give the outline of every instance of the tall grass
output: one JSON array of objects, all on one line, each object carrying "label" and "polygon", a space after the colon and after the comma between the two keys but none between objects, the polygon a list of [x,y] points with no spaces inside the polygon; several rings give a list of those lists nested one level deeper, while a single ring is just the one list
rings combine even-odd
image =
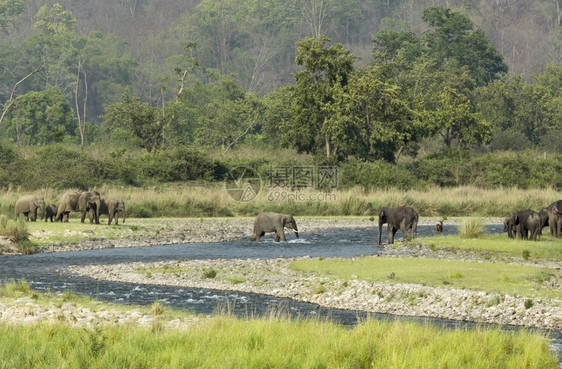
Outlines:
[{"label": "tall grass", "polygon": [[499,368],[556,368],[556,356],[550,351],[547,339],[538,334],[525,331],[503,332],[494,329],[450,330],[412,323],[369,320],[350,330],[332,323],[313,320],[290,321],[285,319],[261,319],[241,320],[223,316],[218,316],[197,324],[185,331],[163,329],[157,331],[124,326],[115,326],[93,329],[73,328],[63,324],[41,325],[0,325],[0,356],[4,368],[258,368]]},{"label": "tall grass", "polygon": [[459,234],[461,238],[472,239],[477,239],[483,236],[484,232],[482,221],[480,218],[469,218],[463,220],[461,224],[458,228],[459,230]]},{"label": "tall grass", "polygon": [[[319,216],[377,216],[380,207],[413,206],[421,216],[506,216],[518,210],[530,208],[537,211],[562,197],[562,193],[552,189],[544,190],[525,190],[510,188],[483,190],[479,188],[467,186],[452,188],[444,188],[434,187],[423,190],[411,190],[407,191],[395,189],[375,190],[365,190],[359,187],[337,190],[327,193],[311,190],[292,191],[288,189],[268,188],[265,183],[256,198],[246,202],[237,202],[231,198],[222,183],[204,184],[177,183],[146,187],[131,187],[103,185],[96,189],[106,198],[121,199],[126,202],[128,215],[132,217],[204,217],[227,216],[252,216],[261,211],[275,211],[300,215]],[[13,214],[13,205],[19,196],[26,192],[16,188],[0,194],[0,211],[6,214]],[[51,189],[44,189],[34,192],[44,196],[47,203],[57,203],[64,192]]]},{"label": "tall grass", "polygon": [[22,215],[15,220],[8,219],[7,215],[0,215],[0,235],[4,236],[16,244],[20,252],[26,254],[30,254],[36,252],[37,250],[36,246],[31,243],[29,239],[29,234],[27,222],[25,220]]}]

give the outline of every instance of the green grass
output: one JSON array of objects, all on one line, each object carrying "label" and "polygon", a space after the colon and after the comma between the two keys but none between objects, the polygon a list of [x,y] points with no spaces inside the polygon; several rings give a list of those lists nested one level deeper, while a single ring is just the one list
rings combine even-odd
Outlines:
[{"label": "green grass", "polygon": [[509,239],[506,234],[484,235],[476,239],[464,238],[458,235],[424,237],[413,240],[411,244],[416,245],[424,244],[433,249],[470,250],[486,253],[495,253],[501,255],[522,257],[525,250],[529,252],[529,259],[538,258],[562,260],[562,238],[553,238],[546,235],[544,231],[542,238],[537,242],[529,240],[513,239]]},{"label": "green grass", "polygon": [[526,331],[507,332],[491,329],[449,330],[412,323],[396,322],[367,321],[350,330],[332,323],[312,320],[292,321],[280,318],[244,320],[220,316],[199,323],[185,331],[173,330],[152,331],[128,326],[115,326],[93,329],[73,328],[63,324],[0,325],[0,356],[3,368],[229,368],[480,368],[517,368],[556,369],[556,357],[550,349],[546,337]]},{"label": "green grass", "polygon": [[[413,368],[556,368],[557,358],[549,347],[548,339],[541,334],[526,330],[503,332],[498,329],[478,328],[469,330],[441,328],[424,324],[395,321],[381,321],[369,319],[350,329],[324,320],[307,319],[290,321],[282,311],[272,311],[268,317],[243,319],[222,315],[198,320],[184,330],[164,328],[164,324],[144,329],[133,324],[96,326],[92,328],[76,327],[61,322],[26,324],[0,323],[0,368],[7,368],[184,368]],[[4,303],[29,295],[42,306],[59,306],[69,301],[78,308],[87,306],[91,311],[114,309],[137,309],[165,320],[188,314],[178,311],[172,314],[159,301],[147,307],[125,306],[104,303],[70,294],[42,294],[30,290],[28,284],[23,280],[19,282],[10,282],[0,288],[0,297]]]},{"label": "green grass", "polygon": [[551,282],[558,281],[562,278],[562,271],[529,266],[489,263],[481,263],[435,259],[366,257],[352,259],[322,259],[298,260],[291,263],[290,268],[297,271],[313,273],[335,279],[344,281],[354,279],[397,284],[410,283],[431,286],[443,286],[489,292],[537,297],[555,297],[559,298],[562,294],[562,290],[551,287]]}]

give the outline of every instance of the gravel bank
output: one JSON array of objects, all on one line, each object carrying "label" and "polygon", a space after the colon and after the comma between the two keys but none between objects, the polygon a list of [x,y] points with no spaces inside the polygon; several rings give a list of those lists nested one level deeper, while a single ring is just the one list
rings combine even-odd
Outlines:
[{"label": "gravel bank", "polygon": [[[562,300],[552,299],[533,299],[533,306],[529,308],[525,306],[526,298],[507,295],[450,288],[403,284],[377,283],[357,280],[344,281],[328,279],[311,274],[303,274],[289,269],[290,260],[282,258],[257,260],[196,260],[150,263],[134,263],[106,266],[71,267],[67,272],[77,275],[99,279],[140,284],[153,284],[250,292],[288,298],[318,304],[325,307],[409,316],[432,317],[455,320],[514,325],[551,329],[562,330]],[[213,278],[204,277],[207,270],[217,271],[217,275]]]}]

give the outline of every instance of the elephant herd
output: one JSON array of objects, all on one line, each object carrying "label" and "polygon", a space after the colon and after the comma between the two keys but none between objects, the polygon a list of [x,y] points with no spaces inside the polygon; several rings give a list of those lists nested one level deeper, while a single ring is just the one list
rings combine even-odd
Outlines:
[{"label": "elephant herd", "polygon": [[523,239],[528,239],[537,240],[537,237],[542,234],[543,227],[549,227],[551,236],[559,238],[562,234],[562,199],[554,202],[547,207],[541,209],[538,213],[530,209],[519,211],[504,219],[503,231],[507,233],[509,238],[514,238],[518,236]]},{"label": "elephant herd", "polygon": [[121,213],[124,224],[126,216],[125,203],[121,200],[102,199],[100,193],[96,191],[89,191],[85,192],[68,192],[63,194],[58,204],[45,205],[45,201],[42,196],[28,195],[24,195],[17,200],[15,206],[15,216],[16,218],[23,213],[28,221],[31,213],[31,221],[36,221],[38,210],[41,210],[41,219],[55,221],[68,222],[70,212],[80,212],[81,216],[81,222],[84,223],[87,214],[90,222],[98,224],[100,215],[108,215],[108,224],[112,224],[113,218],[118,225],[119,213]]},{"label": "elephant herd", "polygon": [[[518,234],[520,238],[536,240],[544,227],[549,227],[551,236],[556,237],[562,236],[562,200],[557,200],[538,213],[530,209],[519,211],[504,220],[504,232],[508,232],[508,237],[513,238]],[[403,207],[391,208],[383,207],[379,213],[379,221],[378,244],[381,245],[382,225],[387,224],[389,244],[393,244],[396,231],[400,230],[407,236],[414,238],[419,218],[418,214],[412,207]],[[292,215],[268,212],[262,212],[256,217],[254,223],[254,234],[250,241],[258,241],[267,232],[275,232],[275,242],[286,240],[284,228],[293,229],[297,238],[299,237],[297,226]],[[439,234],[443,232],[443,220],[435,225],[435,231]]]},{"label": "elephant herd", "polygon": [[[120,212],[124,223],[126,216],[125,203],[121,200],[103,199],[98,191],[89,192],[66,192],[61,198],[58,204],[53,204],[46,206],[43,196],[25,195],[17,200],[15,206],[15,217],[23,213],[28,221],[31,213],[31,220],[36,221],[38,209],[41,210],[42,218],[63,222],[68,222],[69,212],[81,212],[81,222],[85,221],[86,214],[88,214],[91,223],[99,224],[99,215],[108,215],[108,224],[111,224],[114,218],[117,225]],[[559,238],[562,234],[562,200],[558,200],[537,212],[529,209],[516,212],[504,220],[504,232],[508,232],[508,237],[537,240],[544,227],[549,227],[551,236]],[[418,214],[412,207],[403,207],[391,208],[383,207],[379,213],[379,225],[378,244],[381,244],[382,226],[387,223],[389,244],[393,244],[396,231],[400,230],[406,235],[414,238],[419,218]],[[284,230],[286,228],[294,230],[296,237],[299,237],[296,221],[292,215],[269,212],[261,212],[254,220],[254,235],[250,240],[259,242],[261,237],[267,232],[276,232],[275,241],[286,241]],[[443,229],[442,220],[436,227],[436,232],[441,233]]]}]

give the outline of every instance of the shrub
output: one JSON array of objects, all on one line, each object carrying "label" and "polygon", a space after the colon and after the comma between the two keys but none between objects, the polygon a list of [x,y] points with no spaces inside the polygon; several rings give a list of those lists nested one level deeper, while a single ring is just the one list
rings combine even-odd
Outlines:
[{"label": "shrub", "polygon": [[461,237],[464,238],[472,239],[481,237],[483,234],[483,229],[482,220],[477,218],[472,218],[468,219],[465,219],[459,227],[459,232]]},{"label": "shrub", "polygon": [[339,167],[340,171],[338,174],[341,180],[341,184],[343,188],[348,188],[356,186],[360,186],[366,189],[370,189],[377,188],[381,189],[386,188],[397,188],[405,190],[420,187],[420,181],[406,168],[383,161],[367,162],[363,162],[352,159]]},{"label": "shrub", "polygon": [[141,205],[139,206],[134,206],[134,204],[130,206],[129,207],[127,212],[129,217],[136,218],[152,218],[153,214],[152,210],[146,207]]},{"label": "shrub", "polygon": [[524,303],[525,309],[529,309],[534,305],[533,300],[529,299],[526,299]]},{"label": "shrub", "polygon": [[525,249],[525,250],[522,251],[522,256],[524,260],[528,260],[530,257],[530,251]]},{"label": "shrub", "polygon": [[203,274],[204,279],[205,278],[212,279],[216,277],[217,273],[215,270],[211,269],[209,270],[205,270]]},{"label": "shrub", "polygon": [[0,216],[0,234],[6,237],[12,241],[19,244],[21,242],[25,241],[29,241],[29,236],[28,227],[26,222],[23,216],[18,217],[16,221],[9,220],[7,216],[3,215],[4,216]]}]

